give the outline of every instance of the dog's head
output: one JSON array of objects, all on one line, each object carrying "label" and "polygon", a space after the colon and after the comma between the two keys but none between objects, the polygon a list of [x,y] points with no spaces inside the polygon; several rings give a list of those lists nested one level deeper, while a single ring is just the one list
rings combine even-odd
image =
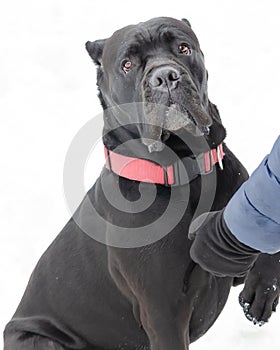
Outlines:
[{"label": "dog's head", "polygon": [[[164,144],[170,142],[174,133],[181,132],[188,133],[190,137],[198,139],[204,137],[213,145],[220,142],[225,136],[225,131],[222,126],[216,107],[209,102],[207,90],[207,73],[204,63],[204,57],[196,37],[188,21],[184,19],[180,21],[172,18],[160,17],[136,25],[132,25],[116,31],[110,38],[86,43],[86,48],[94,63],[98,66],[97,83],[99,90],[99,96],[104,110],[111,111],[105,119],[105,127],[112,128],[111,121],[117,117],[113,107],[121,108],[129,104],[136,106],[132,114],[134,118],[130,124],[138,125],[136,131],[132,127],[131,132],[136,132],[142,143],[148,147],[149,152],[162,151]],[[216,135],[219,128],[219,136]]]}]

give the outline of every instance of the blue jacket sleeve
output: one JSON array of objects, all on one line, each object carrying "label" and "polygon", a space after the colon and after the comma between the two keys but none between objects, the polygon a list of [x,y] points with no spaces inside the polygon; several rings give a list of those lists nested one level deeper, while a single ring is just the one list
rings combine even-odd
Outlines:
[{"label": "blue jacket sleeve", "polygon": [[228,204],[224,212],[224,219],[226,224],[234,236],[241,242],[264,253],[268,253],[272,254],[280,250],[280,135],[275,143],[271,152],[261,163],[251,176],[234,195]]}]

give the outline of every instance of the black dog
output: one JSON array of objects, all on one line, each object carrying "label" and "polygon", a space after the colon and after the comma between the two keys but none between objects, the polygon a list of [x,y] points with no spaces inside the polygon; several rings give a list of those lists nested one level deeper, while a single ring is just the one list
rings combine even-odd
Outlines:
[{"label": "black dog", "polygon": [[[190,344],[204,334],[214,322],[224,307],[231,287],[236,281],[229,277],[217,278],[204,271],[190,259],[189,250],[192,243],[188,238],[188,228],[193,218],[206,210],[221,210],[247,177],[245,169],[224,143],[225,133],[216,107],[209,101],[207,91],[207,74],[198,41],[187,20],[178,21],[170,18],[157,18],[146,22],[120,29],[110,39],[87,43],[86,47],[91,57],[98,67],[98,84],[101,102],[104,109],[104,143],[106,147],[107,163],[99,178],[65,227],[41,258],[32,275],[22,300],[14,316],[5,328],[5,350],[58,349],[125,349],[186,350]],[[256,323],[267,321],[276,305],[279,288],[274,278],[279,276],[279,256],[261,255],[249,274],[241,299],[248,317]],[[263,293],[273,282],[275,287],[265,294]],[[143,200],[147,198],[149,205],[142,208]]]}]

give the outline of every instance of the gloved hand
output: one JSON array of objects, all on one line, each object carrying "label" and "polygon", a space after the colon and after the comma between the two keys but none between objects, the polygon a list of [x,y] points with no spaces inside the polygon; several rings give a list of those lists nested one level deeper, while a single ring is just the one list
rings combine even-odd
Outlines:
[{"label": "gloved hand", "polygon": [[235,238],[226,225],[223,216],[223,210],[221,211],[206,213],[200,216],[192,222],[189,231],[189,239],[194,239],[190,252],[191,258],[205,270],[216,276],[221,277],[229,276],[232,277],[244,277],[252,267],[258,257],[260,252],[245,245]]}]

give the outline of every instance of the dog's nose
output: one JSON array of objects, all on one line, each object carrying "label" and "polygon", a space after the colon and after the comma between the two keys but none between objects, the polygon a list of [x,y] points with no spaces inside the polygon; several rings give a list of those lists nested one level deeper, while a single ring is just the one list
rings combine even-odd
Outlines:
[{"label": "dog's nose", "polygon": [[179,81],[180,81],[181,77],[180,72],[174,68],[173,67],[165,66],[166,67],[162,67],[154,68],[150,77],[149,82],[149,83],[152,88],[162,90],[162,91],[171,90],[177,87]]}]

